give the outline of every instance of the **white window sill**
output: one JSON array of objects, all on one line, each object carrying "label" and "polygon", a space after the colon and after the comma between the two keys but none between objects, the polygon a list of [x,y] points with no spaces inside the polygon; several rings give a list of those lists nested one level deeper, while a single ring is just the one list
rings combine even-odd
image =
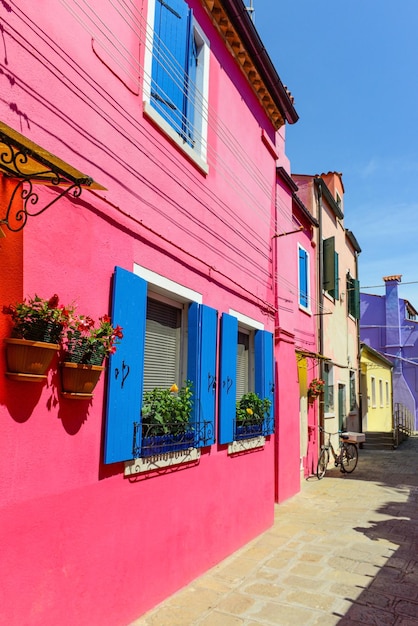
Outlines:
[{"label": "white window sill", "polygon": [[264,447],[266,438],[263,436],[259,436],[253,438],[234,441],[228,445],[228,455],[231,455],[244,452],[250,450]]},{"label": "white window sill", "polygon": [[312,312],[310,308],[307,308],[300,304],[299,305],[299,310],[310,316],[312,316]]},{"label": "white window sill", "polygon": [[144,472],[148,472],[153,470],[170,467],[199,460],[201,453],[200,449],[190,448],[187,450],[175,451],[153,455],[148,457],[140,458],[125,462],[124,476],[133,476]]},{"label": "white window sill", "polygon": [[209,173],[209,167],[206,161],[204,161],[188,143],[181,139],[179,135],[168,123],[152,106],[149,101],[143,101],[143,109],[144,115],[154,122],[173,143],[186,154],[189,159],[206,175]]}]

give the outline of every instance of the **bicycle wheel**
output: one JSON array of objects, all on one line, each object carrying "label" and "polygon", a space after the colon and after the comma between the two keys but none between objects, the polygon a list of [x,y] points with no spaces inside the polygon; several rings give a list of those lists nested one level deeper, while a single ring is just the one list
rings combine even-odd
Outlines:
[{"label": "bicycle wheel", "polygon": [[341,454],[342,462],[342,470],[348,473],[353,472],[357,465],[358,459],[358,450],[356,445],[352,443],[345,443],[342,450]]},{"label": "bicycle wheel", "polygon": [[317,469],[317,476],[319,480],[322,479],[326,472],[329,460],[329,453],[328,449],[324,448],[325,449],[322,449],[318,460]]}]

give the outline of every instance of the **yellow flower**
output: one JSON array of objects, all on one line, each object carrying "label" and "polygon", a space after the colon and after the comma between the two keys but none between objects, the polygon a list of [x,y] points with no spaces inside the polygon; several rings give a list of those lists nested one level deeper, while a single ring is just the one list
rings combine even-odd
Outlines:
[{"label": "yellow flower", "polygon": [[250,408],[246,408],[246,410],[247,414],[252,415],[253,415],[253,410]]},{"label": "yellow flower", "polygon": [[178,391],[178,386],[174,383],[170,388],[170,392],[175,393],[179,392]]}]

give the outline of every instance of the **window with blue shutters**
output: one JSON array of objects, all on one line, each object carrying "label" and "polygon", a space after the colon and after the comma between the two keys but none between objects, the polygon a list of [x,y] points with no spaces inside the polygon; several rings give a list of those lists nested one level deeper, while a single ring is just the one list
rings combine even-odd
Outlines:
[{"label": "window with blue shutters", "polygon": [[[273,337],[272,333],[259,329],[252,329],[240,326],[237,318],[233,315],[224,313],[221,318],[220,331],[219,378],[219,443],[224,444],[230,443],[236,440],[274,433],[274,378]],[[270,401],[270,407],[269,415],[265,415],[262,423],[256,424],[249,424],[242,429],[236,422],[236,407],[241,398],[248,393],[256,393],[260,399],[266,399]]]},{"label": "window with blue shutters", "polygon": [[152,108],[175,132],[183,143],[202,158],[206,159],[207,107],[209,55],[209,44],[194,18],[193,13],[184,0],[149,0],[149,21],[152,27],[152,57],[150,65],[150,87],[149,100]]},{"label": "window with blue shutters", "polygon": [[310,298],[309,289],[309,256],[306,250],[299,246],[298,247],[298,298],[299,306],[304,309],[309,309]]},{"label": "window with blue shutters", "polygon": [[[110,463],[192,448],[211,445],[214,441],[217,333],[217,311],[207,306],[194,302],[179,301],[152,291],[152,285],[142,278],[121,268],[116,268],[114,280],[112,320],[123,327],[124,337],[110,361],[108,381],[108,400],[106,420],[104,462]],[[184,427],[175,420],[166,420],[163,425],[154,422],[150,425],[143,413],[145,395],[157,389],[174,404],[176,412],[182,397],[181,386],[191,390],[192,394],[191,408]],[[180,388],[178,392],[169,390],[175,384]],[[158,420],[164,413],[158,412]]]}]

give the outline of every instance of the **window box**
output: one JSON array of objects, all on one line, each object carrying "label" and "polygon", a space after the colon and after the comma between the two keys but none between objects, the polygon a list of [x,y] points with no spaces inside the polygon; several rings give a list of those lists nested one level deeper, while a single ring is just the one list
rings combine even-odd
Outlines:
[{"label": "window box", "polygon": [[195,447],[195,435],[194,431],[185,431],[187,432],[175,434],[169,433],[163,435],[147,436],[143,436],[140,457],[148,457],[158,454],[162,454],[175,451],[186,450]]}]

